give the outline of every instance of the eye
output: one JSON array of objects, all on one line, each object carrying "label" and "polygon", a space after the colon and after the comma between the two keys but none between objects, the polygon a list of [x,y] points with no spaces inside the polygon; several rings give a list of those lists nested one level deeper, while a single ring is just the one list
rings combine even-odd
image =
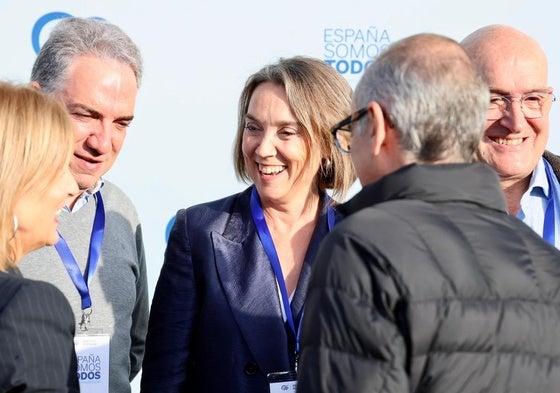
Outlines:
[{"label": "eye", "polygon": [[524,97],[523,100],[524,103],[527,107],[536,109],[540,107],[541,103],[544,98],[545,97],[539,94],[529,94]]},{"label": "eye", "polygon": [[300,135],[300,131],[298,129],[291,127],[283,127],[277,131],[277,134],[280,139],[287,139]]},{"label": "eye", "polygon": [[255,125],[256,124],[250,123],[249,123],[245,125],[245,130],[250,133],[255,133],[259,131],[261,129]]},{"label": "eye", "polygon": [[76,122],[83,124],[93,124],[93,122],[97,121],[98,118],[91,114],[92,113],[82,112],[73,112],[75,113],[70,113],[71,118]]},{"label": "eye", "polygon": [[78,118],[93,118],[93,117],[90,113],[82,112],[72,112],[71,115]]},{"label": "eye", "polygon": [[281,135],[287,137],[295,135],[298,133],[290,130],[280,130],[279,133]]},{"label": "eye", "polygon": [[500,107],[505,105],[507,100],[504,96],[491,96],[490,99],[490,106],[493,107]]},{"label": "eye", "polygon": [[117,122],[116,125],[117,128],[122,130],[126,129],[130,126],[131,122],[127,121],[122,121],[124,122]]}]

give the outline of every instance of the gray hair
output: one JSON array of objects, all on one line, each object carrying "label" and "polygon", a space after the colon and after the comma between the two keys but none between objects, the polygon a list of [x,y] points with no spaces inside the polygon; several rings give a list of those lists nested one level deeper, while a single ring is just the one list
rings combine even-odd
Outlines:
[{"label": "gray hair", "polygon": [[101,58],[116,60],[128,65],[132,70],[136,78],[137,86],[140,87],[142,75],[142,61],[140,50],[127,34],[122,31],[118,26],[102,20],[71,17],[62,20],[54,27],[49,37],[42,47],[32,68],[31,81],[38,83],[45,92],[50,93],[59,92],[63,87],[68,70],[76,56],[91,55]]},{"label": "gray hair", "polygon": [[[457,42],[449,38],[434,34],[419,34],[396,42],[386,50],[368,67],[355,90],[354,99],[355,108],[362,108],[372,101],[378,102],[400,139],[401,148],[412,155],[417,162],[434,162],[439,161],[470,162],[484,132],[489,99],[489,91],[476,66]],[[357,131],[363,132],[364,120]]]}]

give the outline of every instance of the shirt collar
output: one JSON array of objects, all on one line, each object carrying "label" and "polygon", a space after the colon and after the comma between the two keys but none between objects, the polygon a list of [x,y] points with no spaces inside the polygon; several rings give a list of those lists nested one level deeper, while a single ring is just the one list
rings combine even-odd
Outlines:
[{"label": "shirt collar", "polygon": [[549,185],[544,164],[542,157],[538,162],[537,165],[532,174],[528,189],[528,193],[533,196],[543,196],[548,199],[550,195],[549,192]]},{"label": "shirt collar", "polygon": [[83,192],[78,198],[71,209],[66,206],[66,210],[70,212],[75,212],[77,211],[87,204],[91,196],[97,192],[104,186],[104,181],[101,177],[95,184],[95,185],[88,189]]}]

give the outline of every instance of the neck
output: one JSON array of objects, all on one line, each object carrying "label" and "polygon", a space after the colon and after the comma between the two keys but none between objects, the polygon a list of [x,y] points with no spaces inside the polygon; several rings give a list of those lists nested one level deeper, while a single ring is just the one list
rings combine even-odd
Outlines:
[{"label": "neck", "polygon": [[261,201],[266,222],[273,240],[280,263],[286,286],[289,295],[293,294],[297,286],[307,250],[315,228],[317,223],[320,203],[320,198],[318,193],[310,193],[305,197],[303,201],[300,199],[286,203],[271,202]]},{"label": "neck", "polygon": [[263,210],[267,223],[271,224],[271,223],[282,226],[293,227],[297,222],[307,223],[316,219],[320,203],[320,199],[318,193],[310,193],[305,198],[302,204],[302,200],[294,200],[286,202],[282,202],[261,200]]},{"label": "neck", "polygon": [[505,197],[508,208],[508,213],[512,215],[516,215],[519,211],[521,206],[520,204],[522,196],[528,189],[530,181],[530,176],[529,176],[522,179],[514,181],[508,180],[502,180],[501,184]]}]

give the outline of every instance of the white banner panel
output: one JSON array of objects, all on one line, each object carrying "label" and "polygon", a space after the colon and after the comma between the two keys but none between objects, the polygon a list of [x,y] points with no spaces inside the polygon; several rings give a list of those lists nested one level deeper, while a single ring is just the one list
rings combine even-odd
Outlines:
[{"label": "white banner panel", "polygon": [[[354,86],[366,65],[391,42],[418,32],[435,32],[459,40],[480,26],[497,23],[509,24],[531,35],[544,47],[550,61],[550,83],[560,95],[560,57],[555,30],[560,6],[554,1],[484,0],[461,2],[438,0],[378,1],[374,0],[320,1],[285,0],[281,2],[266,2],[254,0],[223,1],[148,1],[144,0],[50,1],[13,0],[0,2],[0,50],[3,55],[0,79],[27,83],[37,49],[44,41],[58,18],[67,15],[104,18],[122,27],[141,48],[145,62],[145,74],[138,98],[135,119],[129,131],[122,153],[107,177],[125,190],[137,206],[143,224],[151,295],[154,289],[162,262],[168,223],[178,209],[238,192],[246,186],[235,179],[232,163],[232,143],[236,128],[237,100],[246,78],[264,65],[282,56],[307,55],[323,58],[330,63]],[[550,151],[560,152],[560,123],[558,101],[551,111]],[[138,392],[139,377],[133,387]]]}]

